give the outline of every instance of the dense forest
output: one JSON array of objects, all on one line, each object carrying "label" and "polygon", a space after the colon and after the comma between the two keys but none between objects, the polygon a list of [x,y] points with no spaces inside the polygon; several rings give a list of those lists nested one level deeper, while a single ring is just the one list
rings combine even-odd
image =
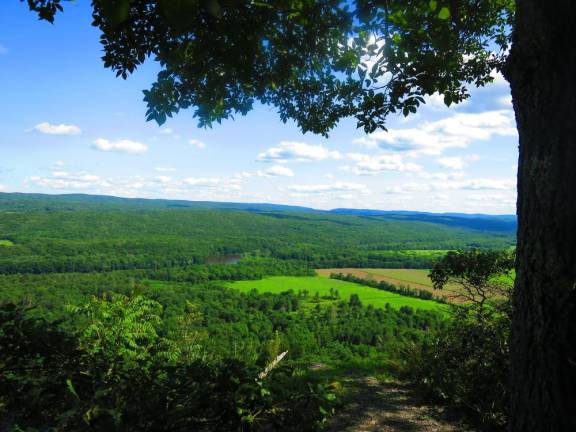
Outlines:
[{"label": "dense forest", "polygon": [[473,247],[504,248],[514,244],[514,223],[499,223],[498,218],[478,217],[474,229],[468,227],[471,219],[442,216],[412,219],[404,215],[351,215],[289,208],[277,211],[281,206],[207,204],[156,200],[134,200],[102,197],[0,194],[0,239],[10,243],[10,247],[0,247],[0,274],[25,273],[80,272],[186,267],[204,263],[209,255],[246,254],[307,263],[311,268],[340,267],[430,268],[437,257],[424,254],[408,254],[405,250],[444,250]]},{"label": "dense forest", "polygon": [[[271,276],[315,276],[314,268],[363,266],[432,268],[454,255],[446,249],[479,247],[509,249],[515,240],[509,231],[480,230],[448,225],[443,215],[436,221],[407,220],[401,215],[353,215],[297,209],[217,204],[154,202],[92,197],[58,197],[0,194],[0,430],[177,430],[188,427],[206,431],[255,430],[319,430],[341,403],[342,386],[337,373],[319,374],[309,368],[316,363],[337,370],[363,370],[415,381],[437,397],[464,406],[474,386],[464,379],[436,382],[440,365],[435,360],[455,349],[460,340],[454,332],[468,331],[490,340],[494,338],[467,308],[457,307],[467,325],[455,324],[445,309],[423,310],[408,307],[376,307],[364,304],[356,294],[343,295],[333,288],[323,297],[306,289],[278,293],[240,292],[226,285],[226,281],[262,279]],[[398,294],[437,302],[428,292],[334,274],[338,278]],[[482,403],[469,411],[484,424],[500,428],[506,413]],[[459,385],[460,393],[451,392],[450,385]],[[490,396],[487,404],[501,395]],[[484,363],[473,367],[485,370]]]}]

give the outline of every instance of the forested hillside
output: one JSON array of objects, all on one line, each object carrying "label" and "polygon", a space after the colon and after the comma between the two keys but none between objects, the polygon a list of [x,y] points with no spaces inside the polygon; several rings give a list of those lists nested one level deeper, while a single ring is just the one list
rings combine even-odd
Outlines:
[{"label": "forested hillside", "polygon": [[361,215],[348,215],[278,206],[183,202],[156,200],[134,200],[109,197],[0,194],[0,240],[9,241],[11,246],[0,247],[0,273],[35,273],[73,271],[77,272],[179,267],[206,262],[207,257],[214,255],[245,253],[306,262],[310,267],[412,267],[429,268],[433,262],[424,255],[417,257],[390,252],[396,250],[444,250],[473,247],[490,248],[506,248],[515,243],[513,224],[493,225],[499,223],[497,218],[483,216],[481,220],[494,223],[486,229],[474,229],[461,218],[433,217],[406,218],[395,214],[371,216]]},{"label": "forested hillside", "polygon": [[[478,331],[474,312],[465,328],[451,321],[446,302],[425,292],[339,275],[345,281],[316,276],[316,267],[407,267],[430,268],[453,253],[448,250],[474,248],[471,257],[493,248],[510,249],[515,239],[510,229],[482,230],[452,223],[444,216],[406,218],[398,214],[358,215],[269,206],[162,201],[130,200],[109,197],[0,194],[0,430],[44,430],[143,431],[190,429],[208,431],[290,430],[297,431],[320,430],[343,401],[347,391],[341,385],[342,371],[365,372],[382,376],[411,376],[415,382],[432,383],[431,391],[452,397],[451,402],[463,404],[448,387],[455,383],[467,399],[476,385],[465,380],[430,381],[441,367],[434,359],[452,349],[469,354],[456,344],[461,338],[450,339],[439,353],[437,341],[458,331]],[[487,409],[499,392],[473,412],[487,424],[502,426],[502,408]],[[480,330],[479,335],[499,344],[506,335]],[[475,367],[483,371],[493,367],[484,363]],[[313,370],[319,364],[324,372]]]}]

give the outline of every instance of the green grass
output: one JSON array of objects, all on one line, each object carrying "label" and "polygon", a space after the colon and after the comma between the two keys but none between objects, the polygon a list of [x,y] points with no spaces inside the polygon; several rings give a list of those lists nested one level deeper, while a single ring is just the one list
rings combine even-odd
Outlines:
[{"label": "green grass", "polygon": [[397,294],[349,282],[331,279],[324,277],[298,277],[279,276],[275,277],[270,277],[259,280],[250,280],[231,282],[226,283],[225,285],[243,292],[248,292],[254,289],[260,292],[280,293],[290,290],[297,292],[303,290],[308,290],[310,297],[314,296],[318,292],[321,297],[329,295],[331,288],[337,289],[342,300],[348,300],[351,294],[357,294],[363,304],[383,308],[388,302],[392,308],[399,308],[403,306],[408,306],[415,308],[429,310],[443,310],[445,306],[436,302],[423,300],[404,296]]},{"label": "green grass", "polygon": [[8,240],[4,240],[0,239],[0,247],[4,246],[5,247],[9,247],[14,245],[14,243],[12,241]]}]

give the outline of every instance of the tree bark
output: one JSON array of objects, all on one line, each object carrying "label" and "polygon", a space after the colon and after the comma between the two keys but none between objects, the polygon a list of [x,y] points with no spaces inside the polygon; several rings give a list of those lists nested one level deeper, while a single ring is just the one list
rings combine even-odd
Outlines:
[{"label": "tree bark", "polygon": [[519,135],[518,202],[518,239],[511,349],[511,406],[510,431],[576,431],[576,4],[571,0],[517,0],[516,21],[511,52],[505,70],[506,78],[510,81]]}]

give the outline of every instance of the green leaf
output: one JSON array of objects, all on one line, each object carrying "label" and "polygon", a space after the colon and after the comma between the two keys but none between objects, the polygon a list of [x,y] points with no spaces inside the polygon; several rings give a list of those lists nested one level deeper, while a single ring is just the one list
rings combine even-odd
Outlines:
[{"label": "green leaf", "polygon": [[435,11],[437,8],[437,1],[435,0],[430,0],[429,5],[431,11]]},{"label": "green leaf", "polygon": [[128,18],[130,6],[130,0],[103,0],[101,4],[102,14],[110,24],[113,27],[117,27]]},{"label": "green leaf", "polygon": [[67,388],[72,395],[78,400],[80,400],[80,398],[76,391],[70,378],[67,378],[66,381]]},{"label": "green leaf", "polygon": [[194,21],[194,17],[198,14],[198,3],[194,0],[162,0],[160,3],[160,7],[167,23],[177,31],[182,32],[190,28]]},{"label": "green leaf", "polygon": [[442,7],[438,14],[438,18],[445,20],[451,17],[450,10],[446,7]]}]

